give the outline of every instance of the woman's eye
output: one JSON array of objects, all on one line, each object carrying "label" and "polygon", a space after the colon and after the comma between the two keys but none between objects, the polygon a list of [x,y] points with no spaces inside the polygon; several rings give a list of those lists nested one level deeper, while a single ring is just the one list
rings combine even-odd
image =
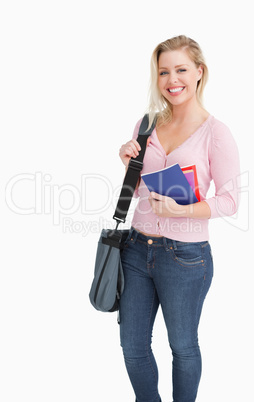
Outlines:
[{"label": "woman's eye", "polygon": [[180,69],[177,71],[181,73],[182,72],[186,72],[186,69]]},{"label": "woman's eye", "polygon": [[168,74],[165,70],[164,72],[161,72],[160,75],[161,76]]}]

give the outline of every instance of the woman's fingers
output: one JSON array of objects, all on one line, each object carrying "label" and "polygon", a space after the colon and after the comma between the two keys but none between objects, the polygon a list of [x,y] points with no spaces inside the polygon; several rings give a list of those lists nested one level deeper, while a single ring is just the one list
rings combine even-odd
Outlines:
[{"label": "woman's fingers", "polygon": [[136,147],[139,152],[141,149],[141,147],[137,140],[133,139],[132,141],[133,143]]},{"label": "woman's fingers", "polygon": [[130,157],[128,158],[134,157],[134,158],[138,156],[141,149],[141,148],[138,142],[134,139],[124,144],[120,149],[119,154],[122,159],[126,159],[126,157]]},{"label": "woman's fingers", "polygon": [[139,155],[139,152],[141,148],[140,147],[139,143],[135,140],[133,140],[129,141],[126,145],[127,145],[127,150],[129,155],[135,157]]}]

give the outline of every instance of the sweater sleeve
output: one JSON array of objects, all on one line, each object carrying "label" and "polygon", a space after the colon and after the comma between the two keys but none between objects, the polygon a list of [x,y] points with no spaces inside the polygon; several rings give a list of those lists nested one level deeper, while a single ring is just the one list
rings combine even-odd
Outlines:
[{"label": "sweater sleeve", "polygon": [[229,128],[222,123],[217,121],[213,128],[211,144],[209,153],[210,169],[210,173],[215,185],[215,196],[206,200],[211,210],[211,218],[234,215],[236,213],[239,204],[240,168],[238,148]]}]

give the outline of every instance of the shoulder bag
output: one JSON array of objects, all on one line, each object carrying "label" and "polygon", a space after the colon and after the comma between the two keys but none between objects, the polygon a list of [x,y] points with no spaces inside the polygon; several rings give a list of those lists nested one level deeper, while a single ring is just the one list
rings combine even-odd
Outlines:
[{"label": "shoulder bag", "polygon": [[143,160],[146,148],[148,138],[154,129],[156,122],[156,117],[151,127],[148,131],[148,113],[143,118],[140,126],[137,140],[141,146],[141,150],[136,158],[131,158],[128,167],[120,194],[119,198],[113,218],[116,222],[116,229],[102,229],[97,248],[94,272],[94,276],[89,295],[90,301],[95,309],[104,312],[113,312],[119,310],[119,301],[124,288],[124,278],[121,260],[121,254],[124,243],[129,233],[129,230],[118,230],[119,224],[125,222],[128,211],[143,165]]}]

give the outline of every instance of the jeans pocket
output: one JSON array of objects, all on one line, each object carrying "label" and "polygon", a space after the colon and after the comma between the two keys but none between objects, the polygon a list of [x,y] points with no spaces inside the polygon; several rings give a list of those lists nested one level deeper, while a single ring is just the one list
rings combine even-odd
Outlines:
[{"label": "jeans pocket", "polygon": [[197,242],[191,243],[175,242],[175,247],[171,247],[171,249],[173,256],[174,260],[178,262],[180,264],[186,266],[194,266],[199,265],[204,263],[204,261],[201,243]]}]

